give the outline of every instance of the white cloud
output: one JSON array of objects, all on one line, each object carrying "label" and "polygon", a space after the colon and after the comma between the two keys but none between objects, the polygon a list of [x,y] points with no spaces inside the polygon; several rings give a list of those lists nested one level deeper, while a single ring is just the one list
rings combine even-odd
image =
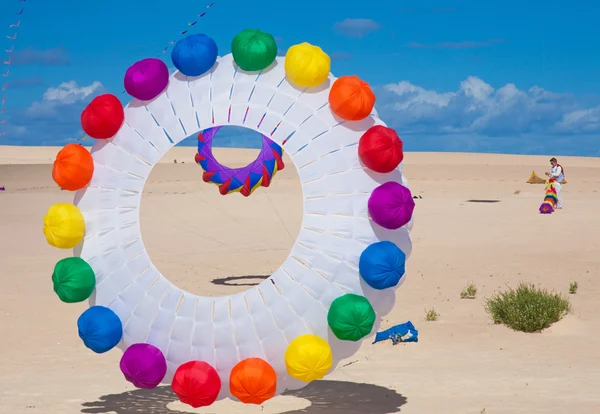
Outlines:
[{"label": "white cloud", "polygon": [[385,85],[378,93],[377,107],[381,116],[400,131],[412,134],[473,134],[489,136],[511,136],[529,134],[600,133],[600,107],[583,107],[572,94],[564,93],[554,93],[537,86],[524,90],[518,89],[516,85],[510,83],[496,89],[478,77],[471,76],[460,83],[458,90],[451,92],[439,92],[414,85],[406,81]]},{"label": "white cloud", "polygon": [[67,104],[75,102],[86,98],[98,91],[98,90],[104,86],[98,81],[94,81],[91,85],[80,87],[76,81],[73,80],[61,83],[57,88],[48,88],[43,96],[43,101],[56,101]]},{"label": "white cloud", "polygon": [[83,110],[92,99],[105,91],[101,83],[97,81],[93,82],[89,85],[79,86],[76,80],[62,83],[56,87],[51,87],[46,90],[41,100],[32,102],[28,108],[16,113],[9,118],[6,127],[6,141],[14,144],[45,145],[60,145],[73,140],[69,137],[83,136],[80,123],[80,115]]},{"label": "white cloud", "polygon": [[[600,131],[600,105],[592,108],[576,110],[564,115],[562,120],[559,122],[558,126],[560,130],[583,133],[591,133]],[[600,141],[598,146],[600,147]]]},{"label": "white cloud", "polygon": [[356,19],[347,18],[340,22],[336,22],[334,25],[334,30],[343,35],[349,37],[361,38],[374,32],[379,30],[381,27],[381,25],[371,19],[360,18]]}]

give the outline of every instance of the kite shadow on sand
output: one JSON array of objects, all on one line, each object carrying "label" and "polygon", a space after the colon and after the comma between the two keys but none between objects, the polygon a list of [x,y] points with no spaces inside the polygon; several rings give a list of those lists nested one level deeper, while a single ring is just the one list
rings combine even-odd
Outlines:
[{"label": "kite shadow on sand", "polygon": [[[301,390],[288,391],[282,395],[301,398],[310,401],[311,405],[303,409],[281,412],[281,414],[365,414],[385,414],[399,412],[401,407],[406,404],[408,399],[395,391],[381,386],[369,384],[340,381],[330,381],[325,380],[313,382]],[[166,406],[178,399],[169,386],[162,386],[152,390],[138,390],[117,394],[102,396],[98,401],[83,403],[81,413],[96,414],[112,413],[121,414],[186,414],[186,411],[171,410]]]},{"label": "kite shadow on sand", "polygon": [[260,284],[264,280],[268,279],[271,276],[267,275],[248,275],[246,276],[233,276],[221,278],[214,279],[210,282],[216,285],[227,286],[256,286]]}]

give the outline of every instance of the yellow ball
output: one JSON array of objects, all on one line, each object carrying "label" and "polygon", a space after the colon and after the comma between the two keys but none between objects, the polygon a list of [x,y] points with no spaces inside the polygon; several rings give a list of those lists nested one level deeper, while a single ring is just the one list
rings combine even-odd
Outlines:
[{"label": "yellow ball", "polygon": [[287,370],[290,376],[302,381],[307,382],[323,378],[332,367],[332,354],[331,349],[327,341],[318,336],[310,334],[306,334],[298,337],[289,344],[284,356]]},{"label": "yellow ball", "polygon": [[73,248],[83,239],[85,232],[85,222],[82,214],[78,208],[72,204],[64,203],[58,203],[51,206],[44,218],[44,224],[43,231],[49,244],[55,247],[65,249]]},{"label": "yellow ball", "polygon": [[330,57],[319,47],[305,42],[293,46],[288,49],[285,59],[285,69],[288,79],[293,83],[301,87],[313,87],[319,85],[327,80],[330,70]]}]

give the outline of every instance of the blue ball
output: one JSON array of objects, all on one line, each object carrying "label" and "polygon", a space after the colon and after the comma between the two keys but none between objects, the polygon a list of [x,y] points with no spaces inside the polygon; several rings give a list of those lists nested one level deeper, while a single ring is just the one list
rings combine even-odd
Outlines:
[{"label": "blue ball", "polygon": [[369,245],[362,253],[359,260],[359,271],[361,276],[368,285],[375,289],[381,290],[396,286],[405,272],[405,267],[406,255],[400,248],[390,241],[382,241]]},{"label": "blue ball", "polygon": [[187,76],[200,76],[212,68],[216,61],[218,53],[217,45],[213,39],[203,34],[195,34],[186,37],[178,41],[175,45],[172,51],[171,56],[174,65],[181,73]]},{"label": "blue ball", "polygon": [[123,335],[122,323],[118,316],[110,309],[102,306],[93,306],[85,311],[79,318],[77,322],[79,334],[86,347],[99,354],[109,351],[119,343]]}]

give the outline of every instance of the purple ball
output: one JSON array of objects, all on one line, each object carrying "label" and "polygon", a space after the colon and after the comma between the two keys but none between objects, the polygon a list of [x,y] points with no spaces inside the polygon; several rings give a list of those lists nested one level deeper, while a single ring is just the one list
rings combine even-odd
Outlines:
[{"label": "purple ball", "polygon": [[368,210],[371,217],[374,222],[384,228],[393,230],[401,227],[409,222],[412,216],[415,204],[409,189],[396,182],[386,182],[373,190],[368,202]]},{"label": "purple ball", "polygon": [[167,66],[162,60],[153,58],[147,58],[133,64],[126,72],[124,80],[124,85],[127,92],[134,98],[144,101],[152,100],[162,93],[168,85],[169,81],[169,72]]},{"label": "purple ball", "polygon": [[120,368],[127,381],[131,382],[135,387],[145,389],[152,389],[158,386],[166,374],[167,370],[167,366],[165,357],[159,349],[152,345],[144,343],[130,345],[123,355],[120,362]]}]

